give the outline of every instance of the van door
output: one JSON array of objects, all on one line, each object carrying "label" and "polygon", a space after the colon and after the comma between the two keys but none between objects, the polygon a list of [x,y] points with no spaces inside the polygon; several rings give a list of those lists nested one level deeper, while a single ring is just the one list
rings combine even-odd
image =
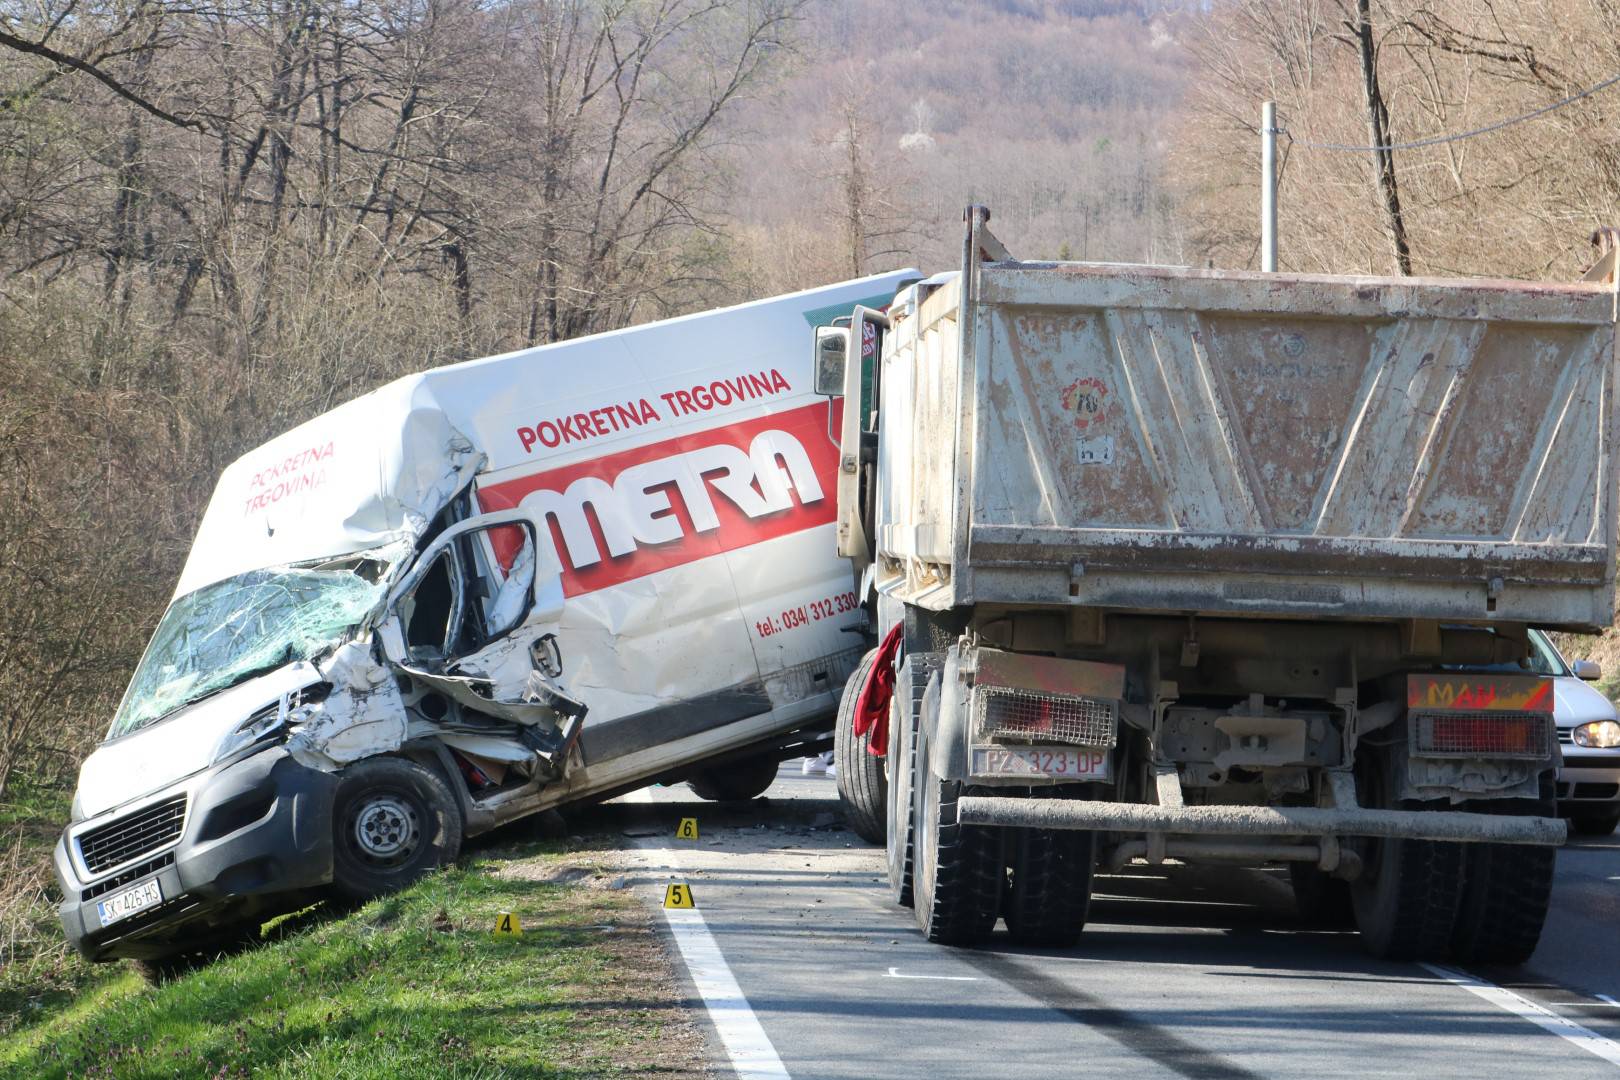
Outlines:
[{"label": "van door", "polygon": [[[379,633],[387,658],[412,677],[472,711],[534,729],[539,738],[525,738],[524,742],[559,767],[577,734],[586,708],[560,688],[562,658],[552,630],[561,616],[563,596],[557,576],[542,572],[536,554],[537,524],[525,511],[489,513],[451,525],[430,543],[392,593]],[[509,562],[496,555],[510,550]]]}]

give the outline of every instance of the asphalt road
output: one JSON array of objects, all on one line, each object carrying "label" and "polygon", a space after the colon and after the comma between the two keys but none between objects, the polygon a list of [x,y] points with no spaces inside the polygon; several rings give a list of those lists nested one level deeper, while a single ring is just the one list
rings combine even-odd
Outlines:
[{"label": "asphalt road", "polygon": [[[1613,1076],[1620,1072],[1620,840],[1580,841],[1561,852],[1553,910],[1537,954],[1523,969],[1465,971],[1376,961],[1360,953],[1354,933],[1311,931],[1296,921],[1286,877],[1260,870],[1168,867],[1098,878],[1090,924],[1078,947],[1063,951],[1014,948],[1000,930],[984,948],[951,950],[924,942],[907,911],[889,902],[881,852],[827,820],[839,809],[832,781],[802,775],[789,762],[763,802],[724,807],[699,801],[684,787],[651,789],[589,813],[596,827],[619,828],[637,837],[649,899],[671,881],[685,881],[746,1006],[715,990],[712,969],[688,986],[694,1000],[719,1000],[709,1032],[719,1076],[730,1070],[726,1045],[739,1014],[752,1012],[777,1059],[757,1074],[799,1078],[1031,1078],[1048,1076],[1460,1078]],[[698,819],[697,842],[674,839],[681,817]]]}]

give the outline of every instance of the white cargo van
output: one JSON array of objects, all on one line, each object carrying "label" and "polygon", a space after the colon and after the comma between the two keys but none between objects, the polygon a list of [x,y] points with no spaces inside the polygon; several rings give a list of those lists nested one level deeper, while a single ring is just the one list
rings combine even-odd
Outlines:
[{"label": "white cargo van", "polygon": [[839,404],[815,395],[803,340],[808,329],[889,297],[916,273],[902,272],[458,365],[401,379],[296,428],[234,462],[221,476],[174,594],[102,744],[83,764],[70,822],[55,852],[66,934],[88,959],[161,959],[205,948],[324,888],[359,897],[396,887],[456,855],[463,837],[559,804],[684,777],[716,797],[752,797],[769,784],[777,761],[813,746],[865,644],[847,564],[834,550]]}]

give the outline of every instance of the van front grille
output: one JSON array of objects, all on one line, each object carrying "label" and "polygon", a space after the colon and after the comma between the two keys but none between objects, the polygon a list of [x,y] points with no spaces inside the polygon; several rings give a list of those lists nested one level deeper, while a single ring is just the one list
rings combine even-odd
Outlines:
[{"label": "van front grille", "polygon": [[82,834],[78,840],[79,850],[86,869],[92,874],[99,874],[159,849],[179,839],[183,828],[186,806],[186,795],[180,795],[146,807]]}]

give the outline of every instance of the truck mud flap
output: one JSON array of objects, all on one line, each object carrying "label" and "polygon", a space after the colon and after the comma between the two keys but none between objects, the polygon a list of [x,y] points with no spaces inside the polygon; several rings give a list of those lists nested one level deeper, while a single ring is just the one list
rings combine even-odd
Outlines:
[{"label": "truck mud flap", "polygon": [[1557,818],[1499,816],[1453,811],[1418,811],[1234,806],[1170,807],[1137,804],[967,795],[958,801],[958,821],[963,825],[1094,830],[1127,833],[1240,836],[1360,836],[1462,842],[1487,842],[1559,846],[1568,838],[1565,822]]}]

